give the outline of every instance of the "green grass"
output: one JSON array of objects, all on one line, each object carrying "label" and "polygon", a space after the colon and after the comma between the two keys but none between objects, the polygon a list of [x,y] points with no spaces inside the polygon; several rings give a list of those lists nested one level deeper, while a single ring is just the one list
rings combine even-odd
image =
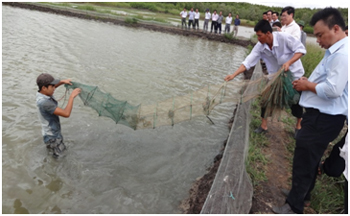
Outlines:
[{"label": "green grass", "polygon": [[267,180],[266,175],[266,167],[269,162],[266,157],[262,152],[262,148],[268,146],[268,140],[264,134],[258,134],[254,133],[254,129],[260,126],[260,108],[258,100],[255,100],[252,104],[250,112],[252,116],[250,126],[249,141],[248,158],[247,156],[246,167],[247,173],[251,176],[252,184],[255,186],[259,184],[259,182]]},{"label": "green grass", "polygon": [[301,59],[305,71],[305,75],[303,76],[309,77],[318,64],[322,59],[324,55],[325,51],[325,50],[321,48],[317,45],[311,44],[306,44],[306,49],[307,51],[306,55],[302,56]]}]

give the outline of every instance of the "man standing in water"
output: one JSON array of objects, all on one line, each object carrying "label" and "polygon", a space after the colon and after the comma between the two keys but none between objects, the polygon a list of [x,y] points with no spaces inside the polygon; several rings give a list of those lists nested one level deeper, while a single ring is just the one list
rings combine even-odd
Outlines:
[{"label": "man standing in water", "polygon": [[70,80],[62,80],[54,79],[50,74],[44,73],[37,77],[37,84],[39,89],[36,95],[36,101],[39,113],[39,117],[42,127],[42,133],[44,142],[49,152],[53,154],[53,157],[57,158],[66,148],[63,142],[63,137],[61,133],[61,128],[59,118],[59,116],[65,117],[69,117],[72,111],[74,98],[82,91],[78,88],[74,89],[71,94],[68,101],[66,108],[62,109],[57,106],[58,102],[54,99],[53,95],[56,88],[63,84],[71,84]]},{"label": "man standing in water", "polygon": [[[254,28],[259,42],[254,47],[250,54],[246,58],[238,69],[233,74],[225,76],[225,81],[229,81],[233,79],[238,75],[256,65],[261,58],[265,62],[269,74],[275,74],[282,66],[285,71],[290,70],[295,81],[304,75],[304,69],[300,60],[300,57],[306,53],[306,49],[299,40],[287,33],[279,32],[272,32],[272,28],[268,20],[260,20]],[[297,118],[295,129],[296,134],[301,127],[300,123],[303,111],[299,104],[294,104],[291,108],[293,116]],[[262,122],[260,127],[255,130],[256,133],[262,133],[266,132],[268,128],[265,113],[266,109],[262,106],[261,113]]]}]

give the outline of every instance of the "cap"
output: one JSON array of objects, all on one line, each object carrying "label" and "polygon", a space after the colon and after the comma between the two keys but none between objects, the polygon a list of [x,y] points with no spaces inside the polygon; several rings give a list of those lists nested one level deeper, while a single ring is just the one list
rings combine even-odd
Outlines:
[{"label": "cap", "polygon": [[59,83],[61,81],[58,79],[56,79],[51,75],[47,73],[44,73],[40,74],[37,78],[37,84],[40,88],[40,86],[55,85]]},{"label": "cap", "polygon": [[305,22],[302,20],[301,20],[297,23],[300,25],[304,27],[305,26]]},{"label": "cap", "polygon": [[208,7],[206,10],[207,11],[209,11]]}]

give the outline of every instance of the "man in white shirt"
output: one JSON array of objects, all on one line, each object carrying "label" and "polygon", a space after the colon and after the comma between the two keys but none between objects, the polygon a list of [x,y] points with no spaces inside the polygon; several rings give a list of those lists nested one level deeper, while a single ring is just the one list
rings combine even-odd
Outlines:
[{"label": "man in white shirt", "polygon": [[272,15],[272,19],[273,23],[278,22],[280,22],[278,18],[279,14],[278,12],[273,12]]},{"label": "man in white shirt", "polygon": [[310,194],[314,187],[320,161],[330,142],[334,140],[339,134],[343,127],[348,114],[348,40],[345,33],[345,23],[340,12],[337,9],[329,7],[315,13],[311,19],[310,23],[313,28],[314,33],[320,46],[326,50],[323,58],[311,74],[309,78],[303,77],[293,82],[294,89],[302,92],[299,103],[305,110],[302,122],[303,126],[297,135],[293,159],[292,182],[292,187],[287,197],[285,204],[281,206],[272,208],[273,212],[281,214],[294,213],[302,214],[304,209],[304,201],[308,198],[310,198]]},{"label": "man in white shirt", "polygon": [[225,29],[225,33],[230,33],[230,26],[232,22],[232,15],[233,14],[229,13],[228,17],[226,17],[225,23],[226,21]]},{"label": "man in white shirt", "polygon": [[187,29],[186,19],[187,15],[187,13],[186,8],[184,8],[182,12],[181,10],[180,16],[182,19],[182,29],[184,24],[186,29]]},{"label": "man in white shirt", "polygon": [[211,30],[210,33],[212,33],[213,29],[214,26],[214,31],[216,35],[217,32],[217,21],[219,17],[219,16],[216,11],[215,9],[212,16]]},{"label": "man in white shirt", "polygon": [[190,30],[191,26],[191,24],[194,30],[194,23],[195,11],[194,13],[193,8],[191,8],[190,12],[187,14],[189,14],[189,18],[188,27]]},{"label": "man in white shirt", "polygon": [[209,9],[206,9],[205,18],[203,26],[203,32],[207,32],[208,30],[208,24],[211,17],[211,12],[210,14]]},{"label": "man in white shirt", "polygon": [[267,13],[267,18],[271,26],[272,26],[273,23],[272,16],[273,11],[272,10],[268,10]]},{"label": "man in white shirt", "polygon": [[195,30],[196,27],[197,25],[197,31],[199,28],[199,24],[200,12],[199,14],[198,9],[196,9],[195,14],[195,18],[194,25],[193,26]]},{"label": "man in white shirt", "polygon": [[282,32],[286,32],[290,34],[294,37],[300,40],[300,38],[301,34],[299,25],[294,21],[294,17],[295,9],[292,7],[289,6],[282,9],[281,18],[283,25],[281,29]]},{"label": "man in white shirt", "polygon": [[[232,74],[225,77],[225,82],[234,79],[239,74],[249,69],[257,64],[262,59],[265,63],[269,74],[274,74],[282,67],[286,71],[290,70],[295,81],[304,75],[304,69],[300,60],[300,57],[306,53],[306,49],[301,43],[301,41],[296,39],[287,33],[279,32],[272,32],[272,28],[267,20],[260,20],[257,24],[254,29],[258,38],[258,42],[239,68]],[[302,125],[300,125],[303,109],[297,103],[291,107],[293,116],[297,117],[296,129],[300,129]],[[261,113],[262,122],[260,127],[255,130],[256,133],[262,133],[267,131],[267,120],[265,116],[265,108],[262,106]]]}]

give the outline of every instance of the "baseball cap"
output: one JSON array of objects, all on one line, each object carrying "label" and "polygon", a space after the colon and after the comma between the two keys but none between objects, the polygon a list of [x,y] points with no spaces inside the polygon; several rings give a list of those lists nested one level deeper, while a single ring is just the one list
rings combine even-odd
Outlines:
[{"label": "baseball cap", "polygon": [[58,79],[56,79],[51,75],[47,73],[44,73],[40,74],[37,78],[37,84],[39,87],[44,86],[51,85],[55,85],[59,83],[61,81]]},{"label": "baseball cap", "polygon": [[207,11],[209,11],[208,7],[206,10]]},{"label": "baseball cap", "polygon": [[302,20],[301,20],[297,23],[300,25],[304,27],[305,26],[305,22]]}]

